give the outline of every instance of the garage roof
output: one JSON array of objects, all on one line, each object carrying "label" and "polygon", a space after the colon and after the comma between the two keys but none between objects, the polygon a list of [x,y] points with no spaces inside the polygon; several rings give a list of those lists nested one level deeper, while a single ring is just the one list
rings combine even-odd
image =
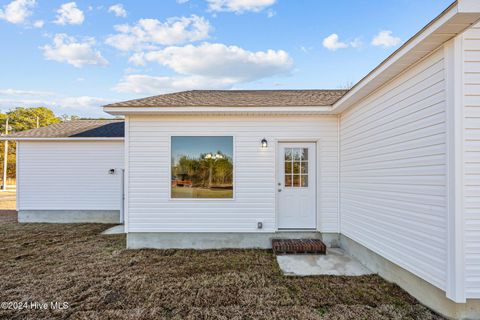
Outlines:
[{"label": "garage roof", "polygon": [[1,136],[0,140],[28,140],[37,139],[41,140],[50,138],[54,139],[63,138],[124,138],[124,119],[107,119],[105,120],[77,120],[67,121],[39,128],[19,132]]}]

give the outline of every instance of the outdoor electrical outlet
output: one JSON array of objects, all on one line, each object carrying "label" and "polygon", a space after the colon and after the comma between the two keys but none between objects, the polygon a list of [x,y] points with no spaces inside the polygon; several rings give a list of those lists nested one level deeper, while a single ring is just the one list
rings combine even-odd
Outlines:
[{"label": "outdoor electrical outlet", "polygon": [[262,229],[263,227],[263,222],[257,222],[257,227],[258,229]]}]

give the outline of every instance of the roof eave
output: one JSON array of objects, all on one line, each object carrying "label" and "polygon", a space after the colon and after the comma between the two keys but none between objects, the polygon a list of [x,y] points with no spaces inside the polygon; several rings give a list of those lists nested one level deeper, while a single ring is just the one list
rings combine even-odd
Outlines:
[{"label": "roof eave", "polygon": [[363,78],[333,105],[333,112],[340,113],[369,95],[384,84],[391,80],[437,49],[446,42],[456,36],[475,23],[480,19],[480,1],[476,0],[457,0],[415,35],[411,38]]},{"label": "roof eave", "polygon": [[257,107],[253,106],[243,107],[229,106],[231,107],[217,106],[201,106],[187,107],[183,106],[173,107],[119,107],[105,106],[104,111],[112,115],[146,114],[180,115],[184,115],[188,114],[192,115],[209,114],[273,114],[328,114],[332,113],[332,105],[327,105],[325,106],[281,106]]}]

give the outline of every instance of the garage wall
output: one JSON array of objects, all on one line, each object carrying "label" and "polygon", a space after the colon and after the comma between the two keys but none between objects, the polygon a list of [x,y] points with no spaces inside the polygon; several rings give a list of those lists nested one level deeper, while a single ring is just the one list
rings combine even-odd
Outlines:
[{"label": "garage wall", "polygon": [[120,190],[120,174],[108,174],[109,168],[124,168],[124,154],[123,141],[54,141],[50,142],[30,141],[19,141],[17,152],[17,189],[18,193],[17,204],[17,210],[120,210],[119,194]]},{"label": "garage wall", "polygon": [[[128,171],[128,217],[127,226],[129,232],[272,232],[276,230],[275,220],[276,180],[275,166],[276,160],[275,140],[318,140],[317,151],[318,166],[317,173],[317,217],[318,229],[325,232],[338,232],[338,116],[269,116],[265,115],[239,116],[156,116],[129,116],[127,129],[129,166]],[[235,172],[235,200],[217,200],[169,199],[170,177],[170,137],[177,135],[199,135],[219,135],[234,136]],[[269,147],[265,150],[260,147],[260,141],[265,137],[269,142]],[[264,229],[257,230],[257,220],[264,221]]]},{"label": "garage wall", "polygon": [[341,214],[341,230],[343,234],[441,289],[445,289],[447,269],[447,228],[446,129],[445,75],[443,49],[440,49],[411,68],[342,114],[340,130]]}]

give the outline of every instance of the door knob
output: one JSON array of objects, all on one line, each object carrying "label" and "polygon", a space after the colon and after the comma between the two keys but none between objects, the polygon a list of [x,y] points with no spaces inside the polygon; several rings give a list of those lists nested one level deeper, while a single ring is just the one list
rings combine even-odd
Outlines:
[{"label": "door knob", "polygon": [[278,192],[281,192],[283,190],[280,188],[279,187]]}]

